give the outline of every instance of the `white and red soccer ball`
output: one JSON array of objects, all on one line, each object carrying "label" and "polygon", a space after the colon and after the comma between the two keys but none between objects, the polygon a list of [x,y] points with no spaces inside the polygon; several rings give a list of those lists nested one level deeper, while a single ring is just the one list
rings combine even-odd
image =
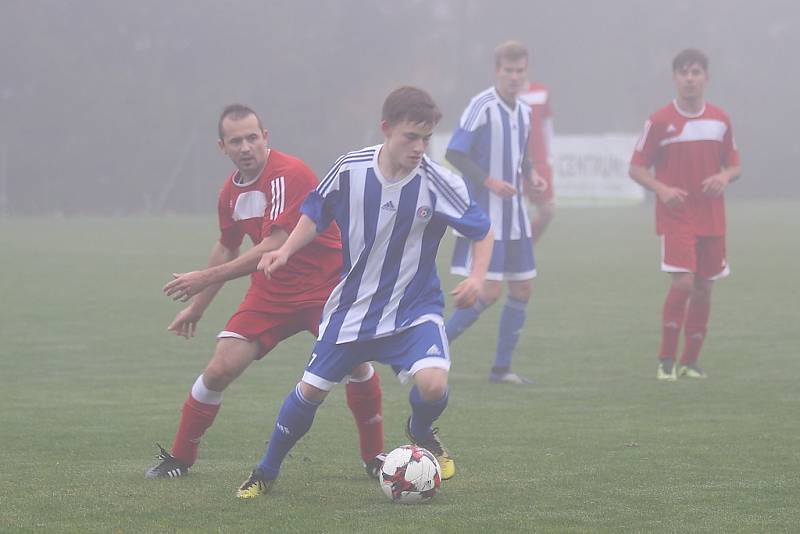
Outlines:
[{"label": "white and red soccer ball", "polygon": [[441,486],[441,468],[434,455],[424,448],[413,445],[404,445],[395,449],[388,454],[380,472],[379,481],[384,494],[394,502],[404,504],[413,504],[426,502],[433,498]]}]

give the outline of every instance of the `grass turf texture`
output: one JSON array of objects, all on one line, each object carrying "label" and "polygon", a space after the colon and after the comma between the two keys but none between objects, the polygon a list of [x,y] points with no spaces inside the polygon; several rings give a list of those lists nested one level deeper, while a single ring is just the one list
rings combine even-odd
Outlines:
[{"label": "grass turf texture", "polygon": [[[233,493],[260,456],[280,404],[301,373],[313,341],[309,335],[299,335],[256,364],[228,389],[220,415],[204,440],[199,462],[186,479],[149,481],[142,477],[156,452],[155,440],[169,447],[185,395],[211,355],[214,336],[242,297],[246,280],[228,284],[199,325],[199,337],[187,342],[164,329],[179,308],[159,292],[171,272],[202,267],[215,236],[214,219],[0,219],[0,295],[0,531],[149,532],[161,531],[432,532],[795,532],[800,518],[800,394],[797,357],[800,313],[796,289],[800,224],[797,202],[730,205],[729,255],[734,276],[716,285],[710,333],[700,362],[711,375],[707,381],[656,382],[655,374],[660,308],[669,280],[658,272],[659,241],[653,236],[651,208],[562,209],[537,251],[540,272],[514,369],[538,382],[533,388],[491,385],[487,382],[500,307],[491,308],[452,348],[451,402],[440,422],[441,436],[456,458],[458,474],[428,506],[393,506],[359,466],[356,433],[340,386],[324,404],[310,433],[295,447],[271,496],[246,502],[236,500]],[[378,366],[383,379],[387,450],[406,442],[402,430],[408,411],[407,388],[398,384],[386,367]],[[443,267],[452,248],[447,243],[439,258]],[[446,289],[457,282],[442,272]]]}]

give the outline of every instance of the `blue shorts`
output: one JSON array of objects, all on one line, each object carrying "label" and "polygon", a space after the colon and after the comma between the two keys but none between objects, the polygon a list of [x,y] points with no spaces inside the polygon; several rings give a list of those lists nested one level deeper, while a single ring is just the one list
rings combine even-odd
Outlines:
[{"label": "blue shorts", "polygon": [[[512,281],[533,279],[536,275],[535,261],[533,249],[533,242],[529,237],[517,240],[495,240],[491,259],[486,279],[497,281]],[[456,241],[451,264],[451,273],[467,277],[471,271],[472,255],[471,241],[459,236]]]},{"label": "blue shorts", "polygon": [[340,382],[359,364],[370,361],[374,361],[390,365],[403,382],[422,368],[438,368],[449,370],[450,366],[449,348],[443,324],[427,321],[394,334],[373,339],[338,344],[317,340],[301,381],[326,391],[330,391],[334,385]]}]

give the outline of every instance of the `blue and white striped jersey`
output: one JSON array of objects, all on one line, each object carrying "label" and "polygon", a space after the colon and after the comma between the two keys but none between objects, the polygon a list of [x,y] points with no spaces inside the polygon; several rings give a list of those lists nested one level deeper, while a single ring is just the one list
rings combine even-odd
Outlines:
[{"label": "blue and white striped jersey", "polygon": [[315,221],[318,231],[323,231],[335,219],[342,234],[343,280],[333,291],[324,308],[318,339],[336,344],[385,336],[431,319],[442,321],[444,299],[436,267],[436,255],[440,241],[449,225],[473,241],[484,238],[490,227],[488,218],[472,200],[462,179],[424,156],[419,166],[403,179],[390,182],[385,179],[378,168],[378,156],[382,144],[349,153],[339,158],[317,188],[309,194],[300,211]]},{"label": "blue and white striped jersey", "polygon": [[[498,95],[494,87],[480,93],[471,100],[462,115],[459,124],[450,141],[448,149],[455,150],[466,154],[491,177],[511,183],[522,192],[522,162],[526,151],[530,126],[531,108],[519,98],[514,109],[509,108]],[[492,193],[484,185],[470,184],[476,202],[489,215],[496,240],[516,240],[530,237],[530,226],[525,199],[520,193],[509,199],[504,199]]]}]

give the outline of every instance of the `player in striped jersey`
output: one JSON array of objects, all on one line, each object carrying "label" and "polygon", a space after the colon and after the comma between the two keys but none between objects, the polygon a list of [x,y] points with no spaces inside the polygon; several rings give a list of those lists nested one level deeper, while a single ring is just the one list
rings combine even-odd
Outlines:
[{"label": "player in striped jersey", "polygon": [[[533,172],[527,154],[531,108],[518,97],[525,87],[528,59],[527,49],[517,42],[509,41],[498,46],[495,52],[495,85],[474,97],[464,112],[448,146],[446,157],[462,174],[470,186],[478,203],[490,217],[495,241],[490,267],[477,302],[471,307],[457,310],[447,322],[446,328],[449,340],[454,340],[476,321],[482,312],[500,298],[503,280],[508,282],[509,294],[501,316],[495,359],[489,380],[496,383],[527,384],[531,382],[511,371],[512,356],[527,316],[527,306],[532,290],[532,280],[536,275],[530,224],[523,192],[543,191],[547,183]],[[470,270],[471,259],[467,242],[459,237],[456,242],[451,268],[453,274],[466,275]]]},{"label": "player in striped jersey", "polygon": [[[243,301],[220,334],[213,357],[194,384],[185,402],[171,452],[161,449],[158,464],[147,470],[146,478],[174,478],[185,475],[196,460],[201,437],[212,424],[220,408],[224,390],[255,360],[261,359],[281,341],[305,329],[316,335],[324,303],[341,277],[341,245],[338,229],[333,225],[297,254],[281,276],[269,280],[256,268],[263,253],[276,248],[284,242],[300,217],[299,208],[305,197],[318,183],[313,171],[302,161],[267,146],[267,134],[254,110],[235,103],[225,108],[219,119],[219,146],[237,168],[226,180],[219,195],[218,210],[220,238],[214,246],[207,269],[177,274],[164,288],[165,293],[177,300],[192,300],[169,325],[169,330],[188,339],[194,336],[197,323],[225,281],[251,274],[251,284]],[[383,449],[380,379],[369,364],[363,364],[352,373],[353,380],[347,385],[347,400],[359,429],[361,454],[369,475],[376,476]],[[239,249],[246,235],[254,246],[240,256]]]},{"label": "player in striped jersey", "polygon": [[449,350],[442,319],[444,299],[436,269],[436,252],[448,225],[473,241],[473,272],[452,291],[456,306],[471,306],[475,300],[487,269],[493,240],[488,219],[470,197],[463,181],[424,155],[433,130],[442,115],[429,95],[416,87],[400,87],[388,96],[383,107],[381,127],[385,143],[349,153],[338,159],[316,190],[310,193],[301,210],[303,215],[282,248],[264,255],[260,264],[269,276],[277,276],[290,257],[336,220],[342,234],[345,277],[332,293],[325,306],[318,339],[300,382],[286,399],[279,414],[266,453],[236,495],[245,499],[268,492],[277,476],[283,460],[293,446],[311,427],[317,408],[331,389],[356,365],[372,360],[390,365],[402,380],[413,376],[415,384],[409,394],[412,413],[405,426],[409,439],[436,454],[442,468],[443,479],[454,476],[455,464],[431,425],[447,407],[448,395]]}]

